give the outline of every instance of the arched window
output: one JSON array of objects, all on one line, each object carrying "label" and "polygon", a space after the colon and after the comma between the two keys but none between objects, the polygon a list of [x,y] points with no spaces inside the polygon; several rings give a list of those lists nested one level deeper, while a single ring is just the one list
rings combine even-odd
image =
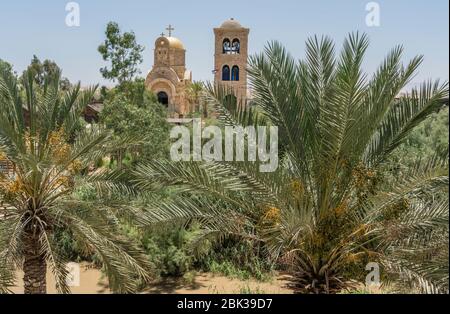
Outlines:
[{"label": "arched window", "polygon": [[164,106],[168,107],[168,103],[169,101],[167,93],[163,91],[157,93],[158,102],[161,104],[166,105]]},{"label": "arched window", "polygon": [[235,38],[232,43],[231,48],[232,53],[235,54],[239,54],[240,52],[240,43],[239,39]]},{"label": "arched window", "polygon": [[239,67],[237,66],[233,66],[231,76],[231,80],[234,81],[239,81]]},{"label": "arched window", "polygon": [[223,41],[223,54],[230,54],[231,52],[231,43],[229,39],[227,38],[226,37]]},{"label": "arched window", "polygon": [[230,81],[230,69],[228,65],[224,65],[222,69],[222,81]]}]

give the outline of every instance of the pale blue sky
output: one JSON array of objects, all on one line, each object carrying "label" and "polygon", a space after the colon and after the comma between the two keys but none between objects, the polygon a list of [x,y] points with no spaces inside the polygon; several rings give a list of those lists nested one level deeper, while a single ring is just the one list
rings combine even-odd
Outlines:
[{"label": "pale blue sky", "polygon": [[32,0],[17,0],[0,3],[0,58],[12,63],[16,71],[22,72],[34,54],[43,59],[48,58],[56,61],[63,70],[63,74],[73,81],[79,80],[85,85],[96,83],[105,84],[98,70],[105,65],[96,49],[104,39],[104,30],[108,21],[117,21],[123,30],[132,30],[136,33],[138,42],[145,46],[144,62],[141,66],[142,75],[146,75],[153,63],[153,45],[155,39],[170,22],[175,28],[174,35],[183,41],[187,50],[187,67],[193,71],[194,80],[212,80],[213,58],[213,28],[218,26],[226,19],[233,17],[250,29],[250,52],[254,53],[262,50],[267,41],[276,39],[282,42],[295,57],[303,59],[306,38],[315,34],[331,36],[340,46],[347,33],[358,30],[369,34],[371,43],[364,66],[367,72],[372,73],[386,53],[396,44],[403,44],[405,48],[405,61],[417,54],[424,54],[425,60],[414,83],[432,78],[449,79],[449,0],[393,0],[377,1],[381,8],[381,27],[368,28],[365,23],[365,7],[369,0],[317,0],[313,1],[285,0],[221,0],[169,0],[163,1],[145,0],[78,0],[81,10],[81,25],[77,28],[70,28],[65,25],[65,4],[70,1],[60,0],[36,1]]}]

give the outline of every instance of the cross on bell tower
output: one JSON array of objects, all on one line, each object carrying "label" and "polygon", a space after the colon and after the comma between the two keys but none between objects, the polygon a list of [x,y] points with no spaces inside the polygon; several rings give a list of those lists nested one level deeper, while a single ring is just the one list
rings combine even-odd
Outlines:
[{"label": "cross on bell tower", "polygon": [[173,29],[174,30],[175,30],[170,23],[169,25],[166,29],[168,32],[168,36],[171,37]]}]

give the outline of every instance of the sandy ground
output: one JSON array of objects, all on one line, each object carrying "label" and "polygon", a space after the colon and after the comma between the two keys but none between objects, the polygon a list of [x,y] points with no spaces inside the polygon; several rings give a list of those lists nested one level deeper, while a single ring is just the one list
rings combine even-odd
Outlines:
[{"label": "sandy ground", "polygon": [[243,281],[236,279],[232,279],[221,276],[217,276],[207,273],[203,273],[196,276],[191,284],[187,284],[180,283],[173,279],[167,279],[152,286],[148,289],[148,293],[179,294],[231,294],[252,293],[291,294],[293,290],[287,289],[286,284],[288,283],[287,278],[283,276],[279,276],[270,282],[260,282],[253,280]]},{"label": "sandy ground", "polygon": [[[107,286],[107,280],[103,278],[102,273],[97,269],[92,268],[87,264],[82,264],[80,268],[80,285],[78,286],[71,287],[72,294],[101,294],[110,293],[110,292]],[[50,294],[56,294],[55,281],[50,271],[47,271],[47,292]],[[16,277],[18,281],[17,286],[11,289],[13,293],[17,293],[19,294],[23,293],[23,273],[19,271]]]},{"label": "sandy ground", "polygon": [[[180,280],[169,278],[155,283],[148,288],[144,293],[157,294],[216,294],[221,293],[225,294],[242,293],[262,293],[285,294],[293,293],[286,286],[288,281],[286,276],[278,276],[270,282],[259,282],[254,280],[244,281],[229,278],[221,276],[217,276],[207,273],[196,274],[191,283],[187,284]],[[111,293],[108,288],[107,281],[99,270],[91,267],[87,264],[82,264],[80,268],[80,285],[76,287],[71,287],[72,294],[106,294]],[[54,279],[49,271],[47,274],[47,289],[49,294],[55,294]],[[11,290],[15,293],[23,293],[22,273],[18,272],[17,276],[18,280],[18,285]]]}]

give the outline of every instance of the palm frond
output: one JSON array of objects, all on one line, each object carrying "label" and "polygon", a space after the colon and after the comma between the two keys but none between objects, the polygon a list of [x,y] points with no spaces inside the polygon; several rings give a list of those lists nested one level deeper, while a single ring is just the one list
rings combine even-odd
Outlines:
[{"label": "palm frond", "polygon": [[377,130],[374,134],[366,150],[364,158],[371,164],[376,164],[386,159],[387,156],[405,140],[412,130],[433,113],[437,111],[443,107],[445,100],[448,96],[448,83],[440,85],[438,81],[433,83],[431,82],[424,83],[419,90],[413,89],[411,93],[400,97],[395,103],[386,115]]},{"label": "palm frond", "polygon": [[151,266],[147,258],[143,252],[133,244],[128,241],[120,233],[117,225],[118,221],[116,217],[111,215],[110,211],[100,210],[94,211],[76,206],[66,204],[66,207],[55,209],[55,213],[61,220],[63,224],[73,232],[76,237],[80,239],[94,250],[101,260],[109,280],[109,285],[112,290],[116,292],[123,293],[136,292],[140,282],[144,283],[148,283],[150,279],[149,273]]}]

